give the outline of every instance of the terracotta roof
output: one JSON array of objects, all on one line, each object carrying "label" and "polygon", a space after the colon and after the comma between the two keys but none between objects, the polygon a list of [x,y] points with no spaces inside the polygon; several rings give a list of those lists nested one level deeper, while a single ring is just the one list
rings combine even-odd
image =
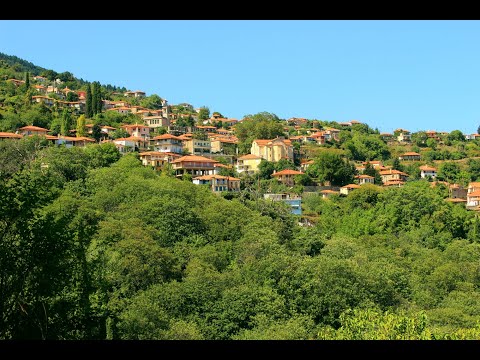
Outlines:
[{"label": "terracotta roof", "polygon": [[125,128],[149,128],[149,126],[138,124],[126,124],[128,125],[123,125],[120,127]]},{"label": "terracotta roof", "polygon": [[181,138],[170,134],[163,134],[158,136],[157,136],[153,138],[153,140],[157,140],[170,139],[182,140]]},{"label": "terracotta roof", "polygon": [[282,141],[287,145],[291,145],[291,140],[287,139],[282,139],[276,138],[274,139],[256,139],[252,141],[256,142],[258,145],[263,146],[267,145],[270,143],[276,141]]},{"label": "terracotta roof", "polygon": [[319,192],[327,194],[329,193],[331,194],[335,193],[336,194],[340,192],[328,189],[326,189]]},{"label": "terracotta roof", "polygon": [[206,162],[215,163],[219,162],[217,160],[213,160],[202,156],[194,155],[187,155],[173,161],[172,163],[189,162]]},{"label": "terracotta roof", "polygon": [[240,160],[257,159],[262,159],[262,157],[252,154],[246,154],[248,155],[244,155],[238,158]]},{"label": "terracotta roof", "polygon": [[145,152],[141,152],[140,151],[139,156],[146,156],[151,155],[164,156],[165,154],[166,153],[155,151],[149,151]]},{"label": "terracotta roof", "polygon": [[361,179],[365,178],[363,179],[371,179],[375,178],[373,176],[365,175],[359,175],[355,176],[355,178]]},{"label": "terracotta roof", "polygon": [[354,189],[359,188],[362,186],[355,184],[348,184],[344,186],[341,188]]},{"label": "terracotta roof", "polygon": [[280,171],[272,174],[272,176],[292,175],[296,175],[305,174],[302,172],[298,171],[289,169],[285,169],[285,170]]},{"label": "terracotta roof", "polygon": [[23,136],[23,135],[10,132],[0,132],[0,138],[22,138]]},{"label": "terracotta roof", "polygon": [[468,187],[480,187],[480,182],[470,182],[468,185]]},{"label": "terracotta roof", "polygon": [[478,190],[467,194],[467,197],[480,197],[480,190]]},{"label": "terracotta roof", "polygon": [[420,154],[415,152],[407,152],[401,155],[402,156],[420,156]]},{"label": "terracotta roof", "polygon": [[41,127],[33,126],[25,126],[18,129],[20,130],[24,130],[29,131],[27,130],[38,131],[44,131],[46,132],[50,130]]},{"label": "terracotta roof", "polygon": [[437,171],[437,169],[433,167],[426,165],[421,166],[419,168],[420,170],[429,171]]},{"label": "terracotta roof", "polygon": [[390,169],[386,170],[382,170],[379,172],[381,176],[382,175],[399,174],[402,175],[409,176],[408,174],[395,169]]}]

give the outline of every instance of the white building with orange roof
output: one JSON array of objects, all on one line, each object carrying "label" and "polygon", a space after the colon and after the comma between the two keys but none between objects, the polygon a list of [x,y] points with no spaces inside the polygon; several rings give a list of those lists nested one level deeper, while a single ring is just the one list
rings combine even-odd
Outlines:
[{"label": "white building with orange roof", "polygon": [[289,139],[279,138],[273,139],[257,139],[253,140],[250,153],[259,156],[268,161],[277,162],[282,159],[287,159],[293,161],[293,145]]},{"label": "white building with orange roof", "polygon": [[468,185],[467,190],[467,194],[472,193],[478,191],[480,191],[480,182],[470,182]]},{"label": "white building with orange roof", "polygon": [[134,91],[128,91],[124,92],[124,96],[126,97],[141,98],[145,97],[146,95],[147,94],[143,91],[138,90]]},{"label": "white building with orange roof", "polygon": [[53,106],[55,103],[55,99],[51,98],[47,96],[41,95],[35,95],[31,97],[31,101],[34,103],[42,103],[46,105],[46,106]]},{"label": "white building with orange roof", "polygon": [[304,173],[300,171],[290,169],[286,169],[281,171],[275,172],[271,175],[286,186],[294,186],[295,184],[295,176],[299,175],[303,175]]},{"label": "white building with orange roof", "polygon": [[151,143],[153,146],[154,151],[175,153],[180,154],[184,153],[183,152],[183,140],[179,137],[169,134],[164,134],[152,138]]},{"label": "white building with orange roof", "polygon": [[347,184],[347,185],[340,187],[340,194],[347,195],[352,191],[361,187],[360,185],[356,184]]},{"label": "white building with orange roof", "polygon": [[131,152],[147,149],[148,145],[148,141],[142,138],[130,136],[131,137],[124,138],[120,138],[113,140],[113,142],[121,154],[125,154]]},{"label": "white building with orange roof", "polygon": [[327,199],[325,198],[329,198],[333,195],[339,195],[340,193],[341,192],[337,191],[329,189],[325,189],[320,191],[321,195],[322,193],[322,198]]},{"label": "white building with orange roof", "polygon": [[321,131],[319,131],[309,135],[309,137],[310,139],[320,145],[323,145],[327,139],[325,132]]},{"label": "white building with orange roof", "polygon": [[382,161],[378,160],[369,160],[371,161],[366,161],[362,162],[362,165],[366,166],[368,162],[374,169],[380,170],[383,166],[384,166]]},{"label": "white building with orange roof", "polygon": [[214,164],[219,162],[217,160],[213,160],[209,158],[201,156],[195,155],[187,155],[172,161],[172,165],[177,177],[181,177],[182,175],[187,173],[193,176],[199,176],[213,174],[215,168]]},{"label": "white building with orange roof", "polygon": [[465,135],[465,139],[468,140],[475,140],[480,138],[480,134],[474,133],[476,134],[469,134]]},{"label": "white building with orange roof", "polygon": [[46,79],[48,78],[41,76],[35,76],[31,77],[34,78],[32,79],[38,82],[42,82],[42,83],[48,80]]},{"label": "white building with orange roof", "polygon": [[248,155],[244,155],[237,158],[236,169],[236,170],[238,174],[245,173],[249,175],[251,175],[257,172],[258,172],[258,167],[262,159],[260,156],[252,154],[246,154]]},{"label": "white building with orange roof", "polygon": [[409,130],[399,128],[394,131],[394,134],[397,133],[397,141],[404,143],[405,142],[410,142],[411,140],[411,134]]},{"label": "white building with orange roof", "polygon": [[145,140],[149,140],[150,136],[150,127],[145,125],[139,124],[129,124],[127,125],[122,125],[121,128],[125,129],[128,133],[130,136],[143,138]]},{"label": "white building with orange roof", "polygon": [[76,146],[79,147],[83,147],[90,143],[95,143],[95,140],[91,138],[85,137],[75,137],[63,136],[59,135],[57,138],[56,143],[58,145],[62,145],[68,148]]},{"label": "white building with orange roof", "polygon": [[238,140],[234,137],[226,136],[222,136],[220,137],[216,137],[211,139],[211,152],[214,153],[225,153],[225,148],[229,148],[234,152],[236,151]]},{"label": "white building with orange roof", "polygon": [[192,182],[197,185],[208,185],[214,193],[217,193],[225,191],[240,191],[240,179],[234,177],[213,174],[209,175],[204,175],[193,178]]},{"label": "white building with orange roof", "polygon": [[408,179],[409,174],[403,172],[395,169],[389,169],[387,170],[383,170],[379,171],[379,173],[382,179],[382,181],[384,185],[389,182],[392,181],[400,181],[404,182]]},{"label": "white building with orange roof", "polygon": [[300,166],[301,170],[305,172],[308,168],[308,167],[314,163],[314,160],[312,159],[304,159],[303,161],[302,159]]},{"label": "white building with orange roof", "polygon": [[191,139],[183,141],[183,149],[187,151],[191,154],[196,155],[210,154],[211,152],[211,140],[209,139],[205,139],[205,140],[192,137]]},{"label": "white building with orange roof", "polygon": [[111,111],[116,112],[120,114],[127,114],[131,113],[131,109],[129,107],[125,106],[118,106],[120,107],[115,107],[107,109],[107,111]]},{"label": "white building with orange roof", "polygon": [[435,179],[437,176],[437,169],[434,167],[427,165],[423,165],[419,167],[420,171],[420,174],[421,178],[431,177],[431,178]]},{"label": "white building with orange roof", "polygon": [[41,127],[35,126],[25,126],[18,129],[19,133],[25,136],[35,135],[42,136],[46,136],[49,130]]},{"label": "white building with orange roof", "polygon": [[182,156],[179,154],[166,152],[152,151],[148,151],[144,152],[140,152],[139,157],[142,162],[143,166],[150,166],[156,170],[161,170],[166,164],[170,163],[174,160],[179,158]]},{"label": "white building with orange roof", "polygon": [[421,160],[421,156],[419,153],[413,152],[405,152],[405,153],[399,156],[399,160],[408,161],[419,161]]},{"label": "white building with orange roof", "polygon": [[480,205],[480,190],[476,190],[467,193],[467,199],[466,208],[470,210],[479,210],[478,208]]},{"label": "white building with orange roof", "polygon": [[374,184],[374,179],[376,179],[372,176],[361,174],[354,177],[358,180],[359,185],[366,184]]},{"label": "white building with orange roof", "polygon": [[145,124],[151,128],[166,127],[170,126],[170,119],[161,115],[146,115],[148,116],[143,116],[143,120]]}]

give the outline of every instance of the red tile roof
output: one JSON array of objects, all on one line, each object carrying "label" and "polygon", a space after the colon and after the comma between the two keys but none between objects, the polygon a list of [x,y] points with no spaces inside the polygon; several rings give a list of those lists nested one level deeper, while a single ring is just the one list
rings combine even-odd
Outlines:
[{"label": "red tile roof", "polygon": [[173,161],[172,163],[191,162],[201,162],[218,163],[218,161],[217,160],[213,160],[202,156],[194,155],[187,155]]},{"label": "red tile roof", "polygon": [[280,171],[272,174],[272,176],[292,175],[296,175],[305,174],[302,172],[298,171],[289,169],[285,169],[285,170]]},{"label": "red tile roof", "polygon": [[23,130],[27,131],[31,130],[32,131],[44,131],[46,132],[50,130],[41,127],[33,126],[25,126],[20,128],[19,129],[19,130]]},{"label": "red tile roof", "polygon": [[244,155],[238,158],[240,160],[257,159],[262,159],[262,157],[252,154],[246,154],[248,155]]}]

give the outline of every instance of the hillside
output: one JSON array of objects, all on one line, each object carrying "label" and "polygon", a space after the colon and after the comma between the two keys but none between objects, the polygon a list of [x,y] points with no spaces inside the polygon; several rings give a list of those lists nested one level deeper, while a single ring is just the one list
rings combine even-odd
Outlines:
[{"label": "hillside", "polygon": [[[31,88],[20,81],[36,67],[11,58],[1,66],[0,94],[0,142],[0,339],[105,340],[389,340],[480,339],[479,317],[480,313],[480,221],[476,211],[467,210],[465,205],[448,201],[449,187],[420,176],[419,166],[426,163],[438,166],[438,179],[467,183],[480,178],[479,144],[454,132],[440,135],[432,142],[420,133],[405,142],[392,138],[388,140],[364,123],[343,124],[319,120],[278,119],[274,114],[258,113],[223,126],[221,113],[206,119],[215,121],[213,136],[237,136],[229,155],[221,151],[210,158],[181,153],[174,154],[159,167],[145,161],[146,156],[167,154],[149,149],[122,152],[115,140],[125,143],[125,134],[104,134],[97,141],[93,127],[130,124],[142,129],[141,116],[98,109],[94,115],[31,103]],[[71,79],[59,85],[83,92],[91,86],[93,98],[147,105],[151,111],[164,109],[159,96],[153,93],[139,99],[126,97],[120,89]],[[213,161],[220,169],[216,179],[242,182],[234,191],[215,191],[211,185],[193,182],[192,173],[177,174],[182,160],[203,168]],[[240,174],[225,158],[258,160],[250,153],[256,146],[287,148],[292,157],[261,161],[257,172]],[[313,222],[304,224],[286,203],[263,198],[264,193],[295,193],[301,197],[303,212]],[[359,169],[381,183],[357,185],[349,194],[305,190],[308,186],[339,187],[358,180]],[[203,126],[188,104],[175,104],[171,109],[174,116],[183,113],[192,126],[175,126],[175,130]],[[409,176],[399,187],[382,184],[381,173],[399,168]],[[299,168],[306,170],[290,186],[274,178],[285,169],[296,175]],[[44,126],[42,135],[13,133],[26,125]],[[157,140],[191,141],[163,130]],[[199,144],[207,143],[208,131],[193,132]],[[420,153],[421,160],[398,160],[408,152]],[[82,145],[66,146],[61,140],[83,140]],[[79,102],[56,99],[58,104]],[[92,133],[87,132],[86,123],[92,126]],[[318,139],[304,142],[302,137]]]}]

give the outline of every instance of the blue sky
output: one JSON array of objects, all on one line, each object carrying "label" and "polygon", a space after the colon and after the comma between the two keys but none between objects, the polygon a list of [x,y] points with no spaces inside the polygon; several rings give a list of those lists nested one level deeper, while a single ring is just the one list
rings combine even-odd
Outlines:
[{"label": "blue sky", "polygon": [[190,103],[195,107],[208,106],[211,112],[217,111],[229,118],[241,119],[246,115],[267,111],[285,119],[296,117],[343,122],[355,119],[366,123],[382,132],[390,132],[400,127],[413,131],[425,130],[450,131],[458,129],[465,133],[475,133],[480,123],[480,21],[474,20],[0,20],[0,52],[18,57],[39,66],[59,72],[70,71],[76,78],[144,91],[149,95],[156,94],[168,100],[169,104]]}]

